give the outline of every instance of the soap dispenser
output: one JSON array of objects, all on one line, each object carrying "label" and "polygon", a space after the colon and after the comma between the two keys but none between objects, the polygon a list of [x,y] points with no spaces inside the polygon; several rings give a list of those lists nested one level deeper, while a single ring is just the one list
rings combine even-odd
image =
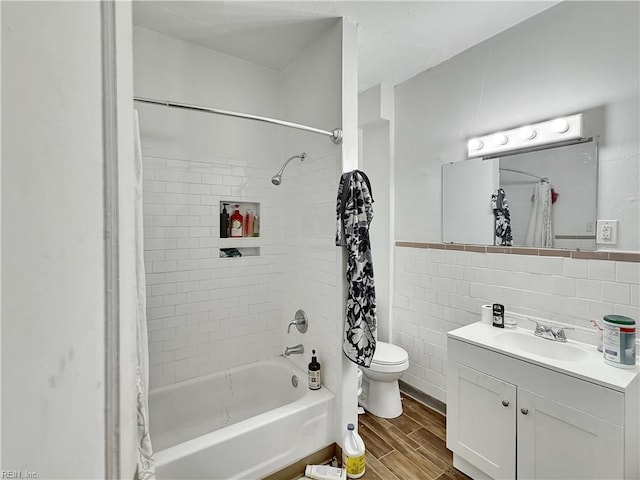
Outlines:
[{"label": "soap dispenser", "polygon": [[312,349],[312,359],[308,366],[308,379],[309,389],[313,390],[317,390],[321,388],[321,366],[316,357],[316,351]]},{"label": "soap dispenser", "polygon": [[220,215],[220,238],[229,238],[230,217],[226,209],[228,203],[223,203],[223,209]]}]

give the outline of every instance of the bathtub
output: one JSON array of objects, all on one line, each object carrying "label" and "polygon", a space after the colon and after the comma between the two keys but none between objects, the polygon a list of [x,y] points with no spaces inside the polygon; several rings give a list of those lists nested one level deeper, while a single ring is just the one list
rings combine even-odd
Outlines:
[{"label": "bathtub", "polygon": [[[266,476],[332,443],[331,427],[333,419],[334,395],[324,387],[316,391],[308,390],[306,373],[300,370],[290,361],[282,357],[236,368],[208,376],[153,390],[149,396],[150,433],[154,451],[156,470],[158,479],[254,479]],[[297,388],[291,384],[294,374],[299,382]]]}]

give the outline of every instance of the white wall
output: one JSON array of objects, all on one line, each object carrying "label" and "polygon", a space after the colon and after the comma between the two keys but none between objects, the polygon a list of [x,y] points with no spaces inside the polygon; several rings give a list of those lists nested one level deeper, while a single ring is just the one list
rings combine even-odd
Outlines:
[{"label": "white wall", "polygon": [[374,217],[370,230],[370,237],[374,270],[378,327],[377,332],[378,339],[388,342],[391,338],[392,277],[393,229],[393,139],[394,127],[393,98],[394,92],[390,85],[385,84],[373,87],[358,95],[359,122],[361,135],[359,149],[360,167],[368,176],[372,186],[374,201]]},{"label": "white wall", "polygon": [[103,180],[101,31],[100,4],[93,2],[2,2],[2,358],[2,471],[16,469],[34,472],[41,478],[104,478],[104,319]]},{"label": "white wall", "polygon": [[[152,388],[272,357],[281,353],[282,221],[282,191],[271,184],[270,178],[282,165],[281,133],[275,126],[207,114],[136,104],[139,110],[144,163],[145,260],[147,279],[147,303]],[[134,28],[135,95],[177,101],[280,118],[281,114],[281,73],[139,27]],[[236,259],[219,258],[219,201],[243,199],[259,202],[261,206],[261,256]],[[285,175],[297,167],[292,164]]]},{"label": "white wall", "polygon": [[468,50],[396,87],[396,240],[417,241],[441,241],[441,164],[466,159],[466,142],[469,137],[575,112],[585,112],[586,134],[600,136],[598,219],[619,219],[619,244],[614,249],[640,251],[640,184],[638,87],[639,81],[638,2],[563,2]]}]

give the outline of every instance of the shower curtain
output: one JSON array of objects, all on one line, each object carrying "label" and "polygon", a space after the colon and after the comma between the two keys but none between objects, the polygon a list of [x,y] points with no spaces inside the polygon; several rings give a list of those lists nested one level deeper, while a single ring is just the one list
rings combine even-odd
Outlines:
[{"label": "shower curtain", "polygon": [[536,247],[553,247],[552,217],[552,205],[551,186],[549,182],[545,181],[541,181],[535,185],[532,200],[533,204],[526,236],[525,245]]},{"label": "shower curtain", "polygon": [[148,360],[149,356],[148,347],[146,317],[146,303],[143,236],[143,193],[142,156],[138,116],[138,112],[134,109],[134,127],[136,190],[135,222],[136,246],[136,304],[137,308],[136,318],[137,365],[136,372],[137,394],[137,437],[138,442],[137,469],[137,480],[155,480],[155,472],[152,447],[149,432],[148,401],[148,381],[149,369]]}]

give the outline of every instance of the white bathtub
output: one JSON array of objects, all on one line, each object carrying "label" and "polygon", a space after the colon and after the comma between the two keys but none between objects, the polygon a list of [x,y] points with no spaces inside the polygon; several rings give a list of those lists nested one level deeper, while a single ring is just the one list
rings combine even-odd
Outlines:
[{"label": "white bathtub", "polygon": [[[158,479],[257,479],[270,474],[332,443],[331,427],[333,416],[334,395],[324,387],[317,391],[308,390],[306,374],[284,358],[278,358],[228,370],[220,373],[154,390],[150,394],[150,426],[152,443],[154,448],[157,475]],[[293,388],[291,378],[297,375],[298,387]]]}]

